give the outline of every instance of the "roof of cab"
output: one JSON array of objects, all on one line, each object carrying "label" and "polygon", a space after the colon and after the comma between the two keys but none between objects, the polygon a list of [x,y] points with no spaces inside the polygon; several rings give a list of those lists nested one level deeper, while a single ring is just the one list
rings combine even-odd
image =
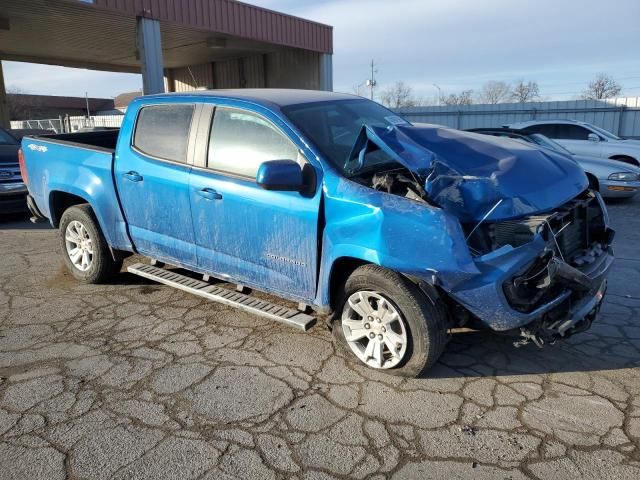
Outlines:
[{"label": "roof of cab", "polygon": [[163,97],[190,98],[197,96],[212,98],[222,98],[244,100],[259,104],[281,107],[292,105],[335,100],[362,99],[355,95],[324,91],[295,89],[266,89],[231,89],[209,90],[198,90],[189,92],[173,93],[168,93],[146,96],[137,98],[142,102],[146,99]]}]

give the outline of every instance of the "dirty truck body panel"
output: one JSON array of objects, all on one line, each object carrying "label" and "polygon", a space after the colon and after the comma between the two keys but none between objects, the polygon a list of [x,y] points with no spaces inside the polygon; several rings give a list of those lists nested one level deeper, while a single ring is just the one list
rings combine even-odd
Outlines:
[{"label": "dirty truck body panel", "polygon": [[[352,96],[320,92],[271,90],[201,92],[141,97],[129,106],[114,149],[77,145],[56,137],[26,137],[23,141],[30,194],[41,213],[56,224],[55,192],[73,194],[91,204],[109,245],[115,250],[133,252],[315,306],[318,310],[330,312],[336,296],[332,284],[337,265],[344,260],[374,264],[400,273],[418,284],[430,284],[448,298],[453,310],[459,308],[496,331],[527,327],[526,335],[540,336],[542,331],[564,334],[587,317],[592,320],[601,302],[613,256],[610,245],[613,236],[600,195],[589,191],[586,175],[574,162],[547,150],[503,139],[473,135],[437,127],[415,127],[374,103]],[[296,161],[304,179],[304,188],[295,191],[266,187],[260,183],[261,159]]]}]

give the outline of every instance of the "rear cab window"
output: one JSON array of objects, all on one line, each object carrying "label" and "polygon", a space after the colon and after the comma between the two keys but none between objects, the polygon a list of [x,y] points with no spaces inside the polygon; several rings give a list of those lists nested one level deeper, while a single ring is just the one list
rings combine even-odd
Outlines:
[{"label": "rear cab window", "polygon": [[207,158],[207,168],[231,175],[255,179],[259,167],[263,162],[271,160],[292,160],[300,162],[298,150],[295,144],[270,122],[258,114],[248,111],[224,107],[216,107],[209,138],[209,142]]},{"label": "rear cab window", "polygon": [[140,109],[136,123],[132,146],[142,154],[159,159],[179,163],[187,163],[187,151],[190,129],[195,105],[189,104],[163,104],[145,106]]}]

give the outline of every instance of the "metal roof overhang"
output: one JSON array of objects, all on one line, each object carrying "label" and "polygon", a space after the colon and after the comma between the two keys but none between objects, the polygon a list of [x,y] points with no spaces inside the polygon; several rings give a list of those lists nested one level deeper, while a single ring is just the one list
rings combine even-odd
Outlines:
[{"label": "metal roof overhang", "polygon": [[173,68],[274,51],[287,46],[324,53],[332,53],[332,27],[231,0],[1,0],[0,5],[0,59],[123,72],[140,72],[140,66],[136,44],[136,19],[139,15],[160,21],[164,67]]}]

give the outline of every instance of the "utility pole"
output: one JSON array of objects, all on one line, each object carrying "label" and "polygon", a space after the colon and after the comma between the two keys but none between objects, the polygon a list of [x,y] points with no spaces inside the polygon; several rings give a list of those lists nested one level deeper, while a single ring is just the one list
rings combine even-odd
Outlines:
[{"label": "utility pole", "polygon": [[373,100],[374,98],[374,89],[376,85],[375,74],[378,71],[375,68],[374,60],[372,59],[370,64],[371,70],[371,75],[369,79],[368,79],[366,83],[370,90],[370,99]]},{"label": "utility pole", "polygon": [[437,106],[440,106],[442,94],[441,95],[441,90],[440,86],[434,83],[433,86],[437,88],[438,92],[437,102]]},{"label": "utility pole", "polygon": [[88,101],[88,92],[85,92],[86,109],[87,111],[87,118],[90,118],[89,99]]}]

